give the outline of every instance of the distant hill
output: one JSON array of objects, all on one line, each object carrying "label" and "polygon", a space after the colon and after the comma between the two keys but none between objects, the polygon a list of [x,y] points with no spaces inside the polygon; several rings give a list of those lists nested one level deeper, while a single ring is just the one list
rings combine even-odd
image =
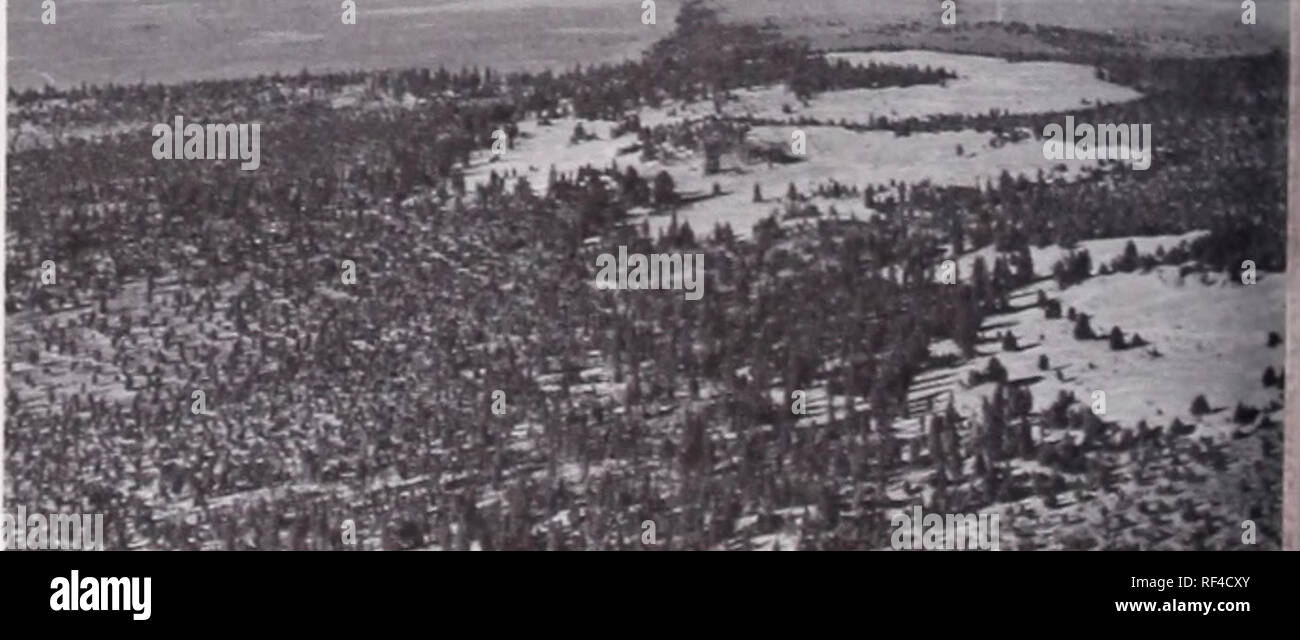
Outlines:
[{"label": "distant hill", "polygon": [[218,3],[193,0],[159,0],[147,3],[64,2],[57,3],[57,25],[42,25],[39,2],[8,11],[9,84],[20,90],[52,83],[59,87],[90,83],[187,80],[252,76],[262,73],[383,68],[442,65],[450,69],[487,65],[500,70],[561,68],[633,57],[670,30],[679,0],[659,0],[656,26],[642,25],[640,3],[603,0],[360,0],[356,26],[342,24],[340,2],[277,0],[273,2]]},{"label": "distant hill", "polygon": [[[238,4],[173,0],[138,3],[73,2],[59,2],[57,25],[41,25],[39,3],[8,11],[9,84],[18,89],[106,82],[175,81],[329,69],[361,69],[418,66],[490,66],[501,70],[554,68],[634,57],[670,30],[681,0],[657,0],[657,25],[642,25],[640,2],[619,0],[366,0],[360,3],[357,25],[342,25],[338,4],[295,0]],[[1286,47],[1287,0],[1258,0],[1258,25],[1241,25],[1239,3],[1190,0],[958,0],[958,26],[997,19],[1000,5],[1003,20],[1145,36],[1153,50],[1179,55]],[[725,19],[760,22],[769,19],[789,34],[808,37],[816,48],[843,48],[891,43],[905,48],[932,47],[996,54],[1002,40],[939,26],[939,2],[838,0],[716,0]]]}]

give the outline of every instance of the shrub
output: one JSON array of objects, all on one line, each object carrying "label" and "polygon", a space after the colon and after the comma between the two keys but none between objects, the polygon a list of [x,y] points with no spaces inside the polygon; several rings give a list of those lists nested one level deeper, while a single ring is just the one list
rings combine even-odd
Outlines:
[{"label": "shrub", "polygon": [[1234,413],[1234,421],[1240,424],[1248,424],[1254,422],[1260,413],[1260,410],[1251,406],[1239,402]]},{"label": "shrub", "polygon": [[1005,368],[996,357],[991,357],[986,367],[985,375],[987,380],[1004,384],[1007,380],[1007,372]]},{"label": "shrub", "polygon": [[1113,327],[1109,335],[1109,346],[1111,350],[1117,351],[1125,349],[1126,347],[1124,336],[1122,330],[1117,326]]},{"label": "shrub", "polygon": [[1277,385],[1278,387],[1278,378],[1276,373],[1272,366],[1268,366],[1265,370],[1262,377],[1263,386],[1267,388]]},{"label": "shrub", "polygon": [[1203,394],[1198,394],[1193,401],[1190,410],[1193,415],[1198,417],[1207,414],[1212,410],[1207,400]]}]

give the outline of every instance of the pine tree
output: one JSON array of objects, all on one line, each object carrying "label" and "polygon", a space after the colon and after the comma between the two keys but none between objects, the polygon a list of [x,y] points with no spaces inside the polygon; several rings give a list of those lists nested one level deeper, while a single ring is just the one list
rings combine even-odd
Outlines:
[{"label": "pine tree", "polygon": [[990,298],[990,286],[987,266],[983,256],[976,256],[972,266],[972,274],[971,281],[975,302],[978,306],[982,306]]},{"label": "pine tree", "polygon": [[996,356],[990,358],[986,366],[985,375],[987,380],[999,383],[1005,383],[1008,378],[1007,372],[1005,368],[1001,363]]},{"label": "pine tree", "polygon": [[1076,322],[1073,333],[1075,339],[1082,340],[1090,340],[1096,337],[1090,325],[1089,315],[1083,313],[1079,313],[1076,318]]},{"label": "pine tree", "polygon": [[666,170],[661,170],[654,180],[653,193],[655,204],[659,206],[670,206],[676,203],[677,197],[675,190],[675,184],[672,177]]},{"label": "pine tree", "polygon": [[1134,241],[1130,239],[1125,246],[1123,254],[1116,262],[1113,266],[1115,270],[1127,273],[1137,269],[1139,261],[1137,250]]}]

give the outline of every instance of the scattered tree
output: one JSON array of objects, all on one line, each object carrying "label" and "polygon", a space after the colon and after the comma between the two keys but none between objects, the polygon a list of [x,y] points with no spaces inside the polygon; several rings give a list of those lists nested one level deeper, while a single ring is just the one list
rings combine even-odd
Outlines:
[{"label": "scattered tree", "polygon": [[1210,413],[1211,409],[1207,399],[1203,394],[1198,394],[1193,401],[1190,410],[1193,415],[1199,417],[1204,415]]}]

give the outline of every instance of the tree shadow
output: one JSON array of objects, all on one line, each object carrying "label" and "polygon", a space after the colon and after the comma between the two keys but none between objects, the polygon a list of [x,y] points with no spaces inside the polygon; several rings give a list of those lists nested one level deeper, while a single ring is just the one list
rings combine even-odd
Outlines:
[{"label": "tree shadow", "polygon": [[1045,380],[1045,376],[1041,375],[1034,375],[1009,380],[1006,384],[1009,386],[1031,386]]},{"label": "tree shadow", "polygon": [[980,327],[980,331],[994,331],[1000,329],[1008,328],[1016,326],[1020,324],[1019,322],[1009,321],[999,322],[987,324]]}]

